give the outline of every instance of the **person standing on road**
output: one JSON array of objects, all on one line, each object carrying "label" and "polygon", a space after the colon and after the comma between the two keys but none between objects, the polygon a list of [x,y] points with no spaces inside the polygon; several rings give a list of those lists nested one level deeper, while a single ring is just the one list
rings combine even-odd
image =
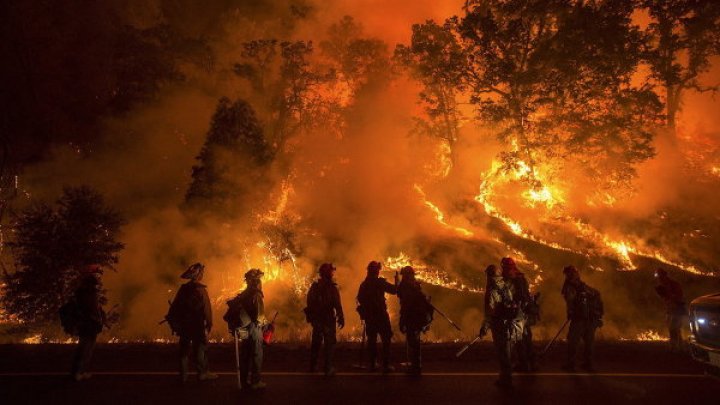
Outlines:
[{"label": "person standing on road", "polygon": [[205,266],[200,263],[194,263],[181,275],[182,279],[190,280],[181,286],[171,304],[166,318],[174,334],[179,335],[180,378],[182,383],[186,383],[188,376],[189,358],[192,351],[198,373],[198,379],[202,381],[218,379],[217,374],[208,372],[208,364],[206,353],[208,341],[207,336],[212,328],[212,310],[206,286],[200,282],[203,278]]},{"label": "person standing on road", "polygon": [[336,324],[340,329],[344,328],[345,322],[338,286],[334,281],[334,275],[336,268],[330,263],[324,263],[319,268],[319,279],[312,284],[309,290],[307,298],[307,305],[305,312],[307,320],[312,326],[311,352],[310,371],[315,373],[321,346],[324,344],[324,372],[327,377],[335,375],[333,364],[333,355],[336,342]]},{"label": "person standing on road", "polygon": [[101,272],[99,266],[95,265],[90,265],[83,268],[84,275],[74,295],[75,302],[77,306],[77,330],[79,337],[78,345],[74,357],[72,365],[72,375],[75,381],[79,381],[90,378],[91,374],[87,372],[87,368],[92,357],[98,334],[102,331],[103,327],[106,323],[106,314],[102,307],[101,288],[100,282],[98,276]]},{"label": "person standing on road", "polygon": [[567,318],[570,322],[567,338],[568,344],[567,360],[563,367],[567,372],[574,372],[576,354],[580,341],[584,341],[583,363],[581,367],[588,372],[594,372],[593,359],[593,350],[595,333],[597,328],[603,326],[602,319],[604,312],[602,300],[599,291],[582,282],[578,271],[574,266],[570,265],[563,269],[565,280],[562,291],[567,307]]},{"label": "person standing on road", "polygon": [[393,334],[387,309],[385,294],[397,294],[397,287],[398,281],[396,272],[395,284],[390,283],[384,278],[378,276],[383,265],[376,261],[371,261],[367,267],[367,276],[360,286],[357,294],[358,312],[361,318],[365,323],[365,331],[368,341],[368,349],[370,361],[370,371],[376,371],[377,343],[378,334],[382,341],[382,370],[384,374],[394,371],[390,365],[390,349],[391,339]]},{"label": "person standing on road", "polygon": [[534,352],[532,331],[531,327],[537,323],[539,316],[539,308],[536,301],[536,298],[531,295],[529,284],[523,273],[519,271],[513,259],[509,257],[501,259],[502,275],[504,279],[510,281],[513,285],[515,293],[515,300],[519,303],[520,314],[524,320],[522,337],[517,346],[518,360],[517,371],[526,372],[536,371],[535,357]]},{"label": "person standing on road", "polygon": [[407,354],[409,366],[407,371],[409,375],[420,376],[422,371],[421,354],[421,333],[427,331],[431,323],[434,310],[427,297],[423,294],[420,283],[416,280],[414,269],[410,266],[406,266],[401,269],[400,273],[402,280],[398,286],[397,292],[400,302],[400,318],[399,325],[401,332],[406,335]]},{"label": "person standing on road", "polygon": [[672,351],[682,351],[683,347],[682,330],[683,323],[687,314],[687,309],[685,304],[683,290],[678,282],[670,278],[664,269],[658,268],[655,273],[656,278],[658,283],[655,289],[657,293],[664,302],[666,307],[666,318],[670,341],[670,346]]},{"label": "person standing on road", "polygon": [[249,336],[243,340],[240,356],[240,368],[241,384],[243,389],[259,390],[265,388],[266,384],[261,379],[261,373],[263,358],[263,328],[267,323],[264,313],[264,294],[262,290],[262,283],[261,279],[264,274],[260,269],[251,269],[245,273],[246,289],[241,292],[232,302],[239,304],[246,313],[250,321],[246,328]]},{"label": "person standing on road", "polygon": [[485,298],[485,323],[480,335],[482,335],[487,326],[491,329],[493,343],[497,353],[500,365],[499,379],[496,381],[496,385],[502,388],[512,388],[512,365],[511,360],[514,347],[523,337],[523,320],[516,295],[515,286],[511,279],[502,277],[502,274],[495,265],[489,265],[485,270],[487,278]]}]

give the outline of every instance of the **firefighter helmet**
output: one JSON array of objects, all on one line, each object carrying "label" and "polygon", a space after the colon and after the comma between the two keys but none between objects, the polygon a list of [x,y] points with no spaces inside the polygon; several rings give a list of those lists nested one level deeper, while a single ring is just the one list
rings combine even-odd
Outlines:
[{"label": "firefighter helmet", "polygon": [[333,272],[337,270],[336,269],[333,265],[332,263],[324,263],[320,266],[318,271],[321,277],[329,278],[332,277]]},{"label": "firefighter helmet", "polygon": [[376,261],[371,261],[367,266],[367,270],[368,272],[377,273],[375,274],[379,273],[382,267],[382,265],[380,262]]},{"label": "firefighter helmet", "polygon": [[247,281],[251,281],[260,280],[260,279],[264,274],[262,271],[256,268],[251,269],[245,273],[244,277]]},{"label": "firefighter helmet", "polygon": [[202,277],[204,270],[205,266],[198,262],[189,266],[186,270],[181,276],[182,279],[189,279],[196,280]]},{"label": "firefighter helmet", "polygon": [[578,275],[579,273],[577,269],[572,265],[568,265],[563,269],[563,273],[565,276]]},{"label": "firefighter helmet", "polygon": [[506,268],[515,268],[517,267],[515,261],[510,257],[505,257],[501,259],[501,267]]}]

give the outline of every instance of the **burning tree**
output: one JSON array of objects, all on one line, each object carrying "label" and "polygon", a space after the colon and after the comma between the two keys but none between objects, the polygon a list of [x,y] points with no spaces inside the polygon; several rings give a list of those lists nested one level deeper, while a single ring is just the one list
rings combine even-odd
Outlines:
[{"label": "burning tree", "polygon": [[253,101],[254,107],[259,111],[269,144],[278,152],[283,151],[286,142],[308,123],[315,108],[312,102],[311,90],[324,79],[310,69],[309,57],[313,51],[312,41],[279,41],[275,39],[261,39],[245,42],[241,54],[241,62],[234,65],[234,72],[240,77],[247,80],[249,87],[249,99]]},{"label": "burning tree", "polygon": [[691,0],[640,0],[639,5],[649,14],[651,21],[645,32],[648,37],[646,59],[651,67],[651,77],[656,80],[664,90],[664,99],[666,107],[666,125],[674,133],[676,125],[676,118],[682,104],[683,93],[689,90],[703,91],[717,91],[720,84],[704,85],[700,80],[700,75],[710,69],[710,58],[720,54],[720,4],[715,1]]},{"label": "burning tree", "polygon": [[[293,155],[292,140],[301,135],[313,132],[327,133],[340,140],[344,136],[347,114],[358,92],[390,77],[387,67],[390,62],[386,44],[380,40],[362,37],[362,28],[350,16],[329,27],[327,38],[320,43],[320,53],[316,52],[312,41],[280,41],[276,39],[257,39],[243,43],[239,61],[233,67],[234,72],[244,83],[243,93],[246,99],[233,102],[227,99],[222,99],[212,120],[205,145],[198,158],[200,163],[193,168],[193,179],[186,197],[188,204],[203,208],[200,201],[211,202],[206,208],[217,208],[212,201],[232,201],[234,211],[238,211],[237,204],[249,199],[239,197],[256,196],[255,202],[262,201],[266,205],[268,196],[277,190],[281,200],[287,198],[293,174],[287,170]],[[274,182],[266,176],[271,165],[283,182]],[[291,222],[275,218],[272,222],[274,227]],[[219,212],[229,212],[225,207]],[[236,176],[241,171],[245,176]],[[279,233],[291,232],[286,229]]]},{"label": "burning tree", "polygon": [[65,188],[63,195],[57,201],[55,207],[42,203],[34,205],[21,212],[14,226],[14,239],[8,244],[15,260],[15,272],[4,272],[3,279],[6,284],[2,297],[2,305],[7,313],[15,316],[21,321],[31,323],[47,321],[55,318],[59,308],[72,293],[80,276],[79,268],[89,264],[97,264],[104,268],[112,268],[118,261],[118,254],[125,246],[117,240],[123,220],[119,213],[107,206],[98,192],[88,187]]},{"label": "burning tree", "polygon": [[452,20],[468,61],[464,75],[471,102],[477,106],[478,118],[484,123],[494,125],[499,138],[511,148],[500,156],[505,170],[524,171],[524,178],[534,190],[542,190],[543,185],[537,170],[538,163],[567,162],[579,157],[591,170],[592,175],[600,174],[617,186],[617,179],[632,176],[633,164],[652,156],[652,125],[658,105],[648,86],[634,87],[630,81],[640,59],[641,35],[631,23],[632,6],[623,1],[583,2],[538,0],[521,2],[498,0],[486,2],[471,2],[464,18]]},{"label": "burning tree", "polygon": [[327,40],[321,41],[319,54],[311,41],[280,41],[276,39],[257,39],[243,43],[239,62],[234,65],[234,72],[248,83],[247,97],[257,111],[269,142],[277,152],[284,153],[286,142],[304,131],[320,129],[339,138],[343,136],[345,112],[358,93],[375,79],[388,77],[389,58],[386,44],[380,40],[362,37],[362,27],[347,15],[329,28]]},{"label": "burning tree", "polygon": [[441,26],[432,20],[425,23],[413,25],[411,42],[410,46],[400,45],[395,49],[395,58],[400,65],[409,69],[412,77],[421,82],[424,89],[418,94],[427,118],[417,118],[417,132],[438,138],[445,142],[450,150],[451,163],[456,164],[455,149],[463,117],[458,108],[458,97],[465,89],[464,73],[468,71],[466,54],[457,39],[449,22]]},{"label": "burning tree", "polygon": [[320,43],[322,53],[331,70],[330,79],[346,86],[348,94],[346,96],[352,99],[367,85],[384,85],[389,77],[388,67],[390,62],[387,44],[380,39],[365,37],[363,31],[363,27],[350,16],[345,16],[338,23],[332,24],[328,30],[328,38]]}]

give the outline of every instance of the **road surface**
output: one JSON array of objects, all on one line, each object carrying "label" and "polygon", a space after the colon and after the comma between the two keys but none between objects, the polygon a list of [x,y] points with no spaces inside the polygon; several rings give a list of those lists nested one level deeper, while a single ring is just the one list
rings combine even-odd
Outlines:
[{"label": "road surface", "polygon": [[[179,385],[175,371],[175,346],[159,344],[114,344],[98,345],[92,367],[93,379],[79,383],[73,382],[66,373],[73,350],[72,345],[0,345],[0,404],[201,404],[291,404],[456,404],[475,403],[572,404],[720,404],[720,380],[705,376],[701,367],[684,355],[670,353],[661,342],[599,342],[597,348],[597,374],[568,374],[561,370],[564,348],[562,343],[542,361],[540,372],[515,375],[515,389],[510,392],[495,388],[497,366],[490,343],[484,342],[470,350],[458,361],[453,355],[462,344],[424,344],[424,374],[420,379],[410,378],[399,372],[384,376],[356,367],[360,359],[357,344],[341,344],[337,351],[336,362],[339,373],[333,379],[307,372],[307,352],[304,345],[279,344],[266,348],[264,381],[269,385],[263,392],[246,393],[237,391],[232,345],[211,345],[209,352],[211,369],[220,374],[220,379],[210,382],[200,382],[192,378],[186,385]],[[404,361],[403,347],[393,346],[393,360]]]}]

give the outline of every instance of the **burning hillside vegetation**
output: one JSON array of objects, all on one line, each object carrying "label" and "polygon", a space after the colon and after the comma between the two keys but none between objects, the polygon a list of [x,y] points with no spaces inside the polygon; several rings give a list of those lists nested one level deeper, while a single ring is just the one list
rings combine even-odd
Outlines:
[{"label": "burning hillside vegetation", "polygon": [[[719,289],[720,215],[714,200],[720,185],[720,123],[706,105],[719,106],[696,89],[719,80],[715,53],[699,49],[679,49],[671,62],[691,81],[679,82],[662,71],[662,34],[653,23],[669,17],[649,7],[634,10],[623,1],[557,2],[556,7],[530,7],[544,2],[532,1],[513,9],[508,1],[470,1],[450,7],[422,1],[406,18],[351,2],[350,9],[303,1],[270,1],[262,13],[250,6],[199,12],[210,24],[191,24],[173,12],[157,18],[139,3],[137,13],[117,17],[144,41],[165,41],[147,27],[162,29],[179,43],[161,59],[172,64],[174,74],[159,78],[151,97],[131,101],[121,113],[103,114],[96,137],[82,145],[65,142],[26,166],[2,190],[17,210],[58,194],[60,185],[78,182],[96,187],[127,217],[117,271],[104,274],[109,301],[120,305],[120,321],[111,334],[111,341],[164,341],[171,337],[167,328],[158,325],[180,284],[179,274],[190,263],[202,261],[218,326],[227,301],[244,287],[243,274],[250,268],[262,269],[267,310],[279,312],[277,335],[280,340],[306,339],[309,331],[302,314],[305,296],[320,263],[334,262],[348,321],[344,339],[356,339],[361,330],[354,312],[356,292],[371,259],[383,262],[383,276],[391,280],[401,267],[412,264],[436,306],[460,321],[464,334],[436,321],[427,339],[452,340],[474,335],[481,324],[485,266],[512,256],[541,297],[542,317],[536,336],[550,338],[566,318],[560,292],[563,266],[574,263],[584,280],[601,291],[608,311],[602,337],[655,340],[664,313],[653,289],[652,271],[664,267],[685,286],[688,298]],[[54,337],[52,327],[40,334],[28,334],[28,344]],[[703,66],[683,64],[688,52],[706,61]],[[682,109],[666,98],[681,86]],[[397,316],[397,299],[388,296],[393,323]],[[11,239],[10,220],[4,217],[3,240]],[[213,339],[227,338],[226,331],[217,326]],[[3,249],[4,261],[11,268],[11,249]],[[112,94],[126,94],[121,80]],[[163,72],[140,65],[138,72]],[[3,323],[24,324],[5,315]]]}]

